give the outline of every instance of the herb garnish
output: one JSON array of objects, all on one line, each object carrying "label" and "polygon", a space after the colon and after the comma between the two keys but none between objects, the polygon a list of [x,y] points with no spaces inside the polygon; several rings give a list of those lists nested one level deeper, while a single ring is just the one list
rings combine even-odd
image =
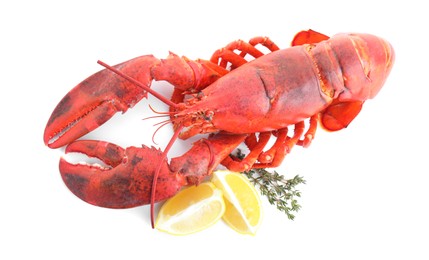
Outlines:
[{"label": "herb garnish", "polygon": [[300,191],[296,190],[296,186],[301,183],[306,184],[305,180],[301,177],[297,175],[291,179],[285,179],[284,176],[279,174],[275,171],[272,173],[264,169],[252,169],[244,173],[254,185],[260,189],[261,194],[267,197],[270,204],[274,205],[281,211],[285,212],[288,218],[292,220],[296,217],[292,212],[297,212],[301,207],[298,203],[296,198],[301,196]]}]

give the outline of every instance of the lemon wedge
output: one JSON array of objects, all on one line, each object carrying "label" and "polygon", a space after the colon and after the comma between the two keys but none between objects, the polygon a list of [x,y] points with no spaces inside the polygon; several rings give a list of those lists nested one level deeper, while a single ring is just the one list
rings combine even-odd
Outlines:
[{"label": "lemon wedge", "polygon": [[246,234],[255,235],[262,221],[262,209],[260,197],[258,192],[255,188],[253,184],[251,184],[247,177],[239,173],[225,170],[214,171],[211,182],[213,182],[216,187],[222,190],[225,200],[226,208],[223,220],[232,228],[239,233]]},{"label": "lemon wedge", "polygon": [[216,223],[223,215],[225,211],[225,206],[222,191],[209,182],[205,182],[197,186],[192,186],[184,189],[164,203],[159,212],[155,225],[156,229],[175,235],[185,235],[197,232],[207,228]]}]

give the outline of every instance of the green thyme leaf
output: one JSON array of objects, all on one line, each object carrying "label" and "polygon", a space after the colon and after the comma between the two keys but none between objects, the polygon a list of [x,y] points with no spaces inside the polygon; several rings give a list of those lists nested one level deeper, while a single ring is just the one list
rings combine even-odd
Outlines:
[{"label": "green thyme leaf", "polygon": [[278,174],[276,171],[270,172],[265,169],[251,169],[250,171],[244,172],[249,179],[260,191],[262,195],[266,196],[268,200],[271,204],[276,206],[278,210],[282,211],[286,214],[289,219],[293,220],[296,216],[292,212],[297,212],[301,207],[298,203],[296,198],[301,196],[301,191],[296,190],[296,186],[301,183],[305,184],[306,183],[303,177],[297,175],[291,179],[285,179],[283,175]]}]

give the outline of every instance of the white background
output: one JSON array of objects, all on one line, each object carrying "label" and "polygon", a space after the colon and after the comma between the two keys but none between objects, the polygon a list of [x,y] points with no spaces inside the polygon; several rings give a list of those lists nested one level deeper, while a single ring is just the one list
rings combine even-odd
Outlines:
[{"label": "white background", "polygon": [[[156,257],[166,259],[218,259],[225,256],[267,259],[276,257],[295,259],[428,259],[429,216],[428,212],[429,182],[427,122],[428,102],[428,19],[426,9],[415,1],[273,1],[217,1],[11,1],[0,3],[0,55],[2,125],[1,134],[2,165],[0,187],[1,210],[0,219],[0,259],[145,259]],[[54,107],[72,87],[101,68],[96,62],[98,58],[112,65],[144,54],[154,54],[160,58],[166,57],[169,51],[192,58],[209,58],[213,51],[236,39],[247,39],[259,35],[268,36],[280,46],[287,47],[296,32],[309,28],[331,35],[341,32],[362,32],[375,34],[389,40],[396,50],[396,63],[385,86],[376,98],[367,102],[363,110],[348,129],[335,133],[319,132],[309,150],[296,147],[277,170],[289,177],[299,174],[305,177],[308,183],[300,188],[302,209],[293,222],[264,200],[264,221],[256,237],[239,235],[221,222],[203,232],[183,237],[172,236],[150,228],[148,207],[125,210],[104,209],[84,203],[67,190],[58,173],[58,161],[64,150],[52,150],[44,146],[42,139],[44,127]],[[148,101],[144,100],[126,115],[118,116],[87,137],[106,140],[124,146],[150,144],[155,121],[141,121],[143,117],[150,115]],[[172,134],[171,128],[165,126],[156,137],[162,149]],[[169,157],[181,154],[185,145],[176,144]],[[169,93],[169,87],[159,87],[163,93]],[[161,110],[166,108],[156,102],[155,107]]]}]

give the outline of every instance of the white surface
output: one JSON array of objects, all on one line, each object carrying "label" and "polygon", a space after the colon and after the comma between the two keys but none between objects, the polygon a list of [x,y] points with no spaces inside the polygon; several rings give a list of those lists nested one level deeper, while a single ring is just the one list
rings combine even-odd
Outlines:
[{"label": "white surface", "polygon": [[[185,1],[123,1],[119,2],[107,1],[10,1],[0,3],[1,42],[0,61],[2,96],[0,104],[3,115],[1,131],[2,163],[0,190],[2,210],[0,217],[1,259],[145,259],[156,256],[165,259],[218,259],[227,253],[234,257],[268,259],[278,256],[295,259],[428,259],[427,245],[429,230],[428,198],[429,192],[428,141],[426,123],[428,108],[428,42],[426,9],[416,1],[399,1],[380,3],[373,1],[313,1],[309,0],[279,5],[279,1],[196,1],[192,3]],[[266,35],[283,47],[287,47],[296,32],[310,28],[330,35],[340,32],[364,32],[382,36],[391,42],[396,52],[396,64],[384,88],[375,99],[367,102],[362,112],[346,131],[327,133],[319,130],[310,149],[295,148],[278,170],[290,177],[299,174],[305,177],[308,185],[302,186],[301,210],[293,222],[266,202],[264,207],[265,219],[256,237],[238,235],[221,222],[209,229],[194,235],[183,237],[171,236],[150,228],[148,207],[125,210],[109,210],[88,205],[71,194],[62,182],[58,169],[58,160],[64,151],[49,149],[43,145],[42,136],[46,122],[57,103],[72,87],[101,68],[96,62],[98,58],[110,64],[115,64],[143,54],[153,54],[162,59],[170,51],[193,58],[209,58],[213,51],[238,38],[246,40],[256,35]],[[148,102],[144,101],[123,116],[118,116],[88,137],[119,143],[123,146],[150,144],[155,121],[142,121]],[[171,129],[165,126],[157,138],[162,148],[167,143],[161,137],[172,135]],[[181,153],[181,145],[177,145],[170,157]]]}]

